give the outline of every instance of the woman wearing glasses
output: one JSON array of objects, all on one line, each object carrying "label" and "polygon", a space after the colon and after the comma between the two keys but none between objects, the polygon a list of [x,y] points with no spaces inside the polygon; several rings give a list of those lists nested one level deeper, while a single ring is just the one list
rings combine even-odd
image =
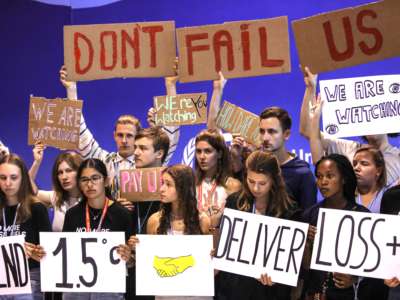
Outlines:
[{"label": "woman wearing glasses", "polygon": [[[63,229],[64,232],[72,232],[81,231],[88,232],[95,231],[124,232],[126,241],[132,234],[133,225],[128,211],[112,199],[110,190],[108,186],[108,180],[106,167],[102,161],[98,159],[86,159],[80,166],[77,173],[77,178],[82,199],[77,205],[69,209],[66,213]],[[63,299],[77,299],[81,300],[88,299],[92,300],[99,299],[123,299],[123,294],[113,293],[64,293]],[[120,255],[122,259],[130,263],[131,253],[130,247],[124,244],[119,246],[117,251]]]}]

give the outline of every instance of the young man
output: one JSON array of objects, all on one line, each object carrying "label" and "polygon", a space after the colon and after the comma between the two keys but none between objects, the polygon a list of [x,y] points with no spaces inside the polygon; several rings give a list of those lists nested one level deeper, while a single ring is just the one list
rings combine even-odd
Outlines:
[{"label": "young man", "polygon": [[[141,125],[138,119],[130,115],[122,115],[117,120],[115,124],[113,135],[117,148],[117,152],[109,152],[101,148],[101,147],[95,139],[86,124],[83,115],[81,120],[80,129],[79,153],[84,159],[91,158],[97,158],[102,160],[106,165],[111,182],[112,194],[115,199],[119,199],[119,170],[135,168],[134,143],[136,134],[141,130]],[[167,126],[162,129],[169,136],[170,146],[165,163],[166,165],[169,161],[176,149],[179,138],[179,127]],[[75,82],[66,81],[67,72],[64,66],[60,71],[60,80],[66,89],[68,99],[72,100],[77,99],[77,90]],[[178,76],[164,78],[165,82],[167,95],[176,95],[176,84]],[[122,203],[129,209],[133,209],[131,203],[121,199]]]},{"label": "young man", "polygon": [[317,187],[312,173],[307,162],[300,159],[292,153],[288,152],[285,145],[290,136],[290,132],[292,123],[291,119],[287,111],[279,107],[271,107],[265,109],[260,115],[260,136],[262,144],[261,148],[265,151],[273,153],[277,158],[281,167],[282,173],[288,192],[301,208],[305,209],[316,203]]},{"label": "young man", "polygon": [[[338,153],[346,156],[352,163],[355,152],[363,145],[361,143],[350,140],[342,139],[330,138],[324,135],[320,130],[320,121],[322,104],[319,98],[316,98],[316,88],[318,75],[311,73],[306,66],[304,79],[306,87],[301,109],[300,122],[300,134],[309,139],[313,162],[317,162],[324,154]],[[381,151],[385,160],[387,175],[387,185],[391,185],[400,178],[400,149],[391,145],[386,134],[372,135],[364,137],[367,143],[375,147]]]},{"label": "young man", "polygon": [[[159,127],[149,127],[138,132],[134,144],[134,151],[136,166],[136,168],[146,168],[161,167],[165,162],[169,148],[170,141],[168,135]],[[146,226],[148,218],[159,209],[159,201],[147,201],[145,202],[137,202],[135,212],[137,220],[137,233],[145,233]]]},{"label": "young man", "polygon": [[[315,204],[316,200],[317,190],[315,180],[308,164],[291,153],[288,152],[285,145],[290,136],[291,124],[291,119],[286,110],[278,107],[271,107],[265,109],[260,115],[260,133],[261,149],[273,153],[278,158],[288,193],[292,199],[296,201],[301,208],[305,209]],[[234,162],[233,166],[236,172],[242,168],[241,156],[244,148],[247,148],[246,143],[242,137],[235,137],[232,143],[231,152],[232,158]]]}]

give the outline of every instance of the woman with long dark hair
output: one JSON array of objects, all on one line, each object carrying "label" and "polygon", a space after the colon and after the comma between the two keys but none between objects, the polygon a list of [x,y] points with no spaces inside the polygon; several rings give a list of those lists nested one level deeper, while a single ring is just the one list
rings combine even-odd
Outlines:
[{"label": "woman with long dark hair", "polygon": [[[40,266],[39,261],[45,254],[42,247],[39,244],[39,232],[51,231],[51,227],[46,208],[38,200],[34,195],[33,189],[27,168],[21,158],[15,154],[10,154],[3,157],[0,161],[0,226],[2,230],[1,235],[2,237],[18,235],[25,235],[25,250],[29,260],[29,265],[30,277],[32,288],[32,294],[15,295],[10,299],[30,299],[37,300],[42,299],[43,296],[40,290]],[[1,299],[8,296],[0,296]]]},{"label": "woman with long dark hair", "polygon": [[195,142],[195,161],[194,165],[196,178],[196,186],[197,206],[200,212],[208,215],[211,221],[210,225],[212,229],[218,226],[222,211],[225,205],[226,199],[230,194],[239,190],[241,186],[240,182],[231,176],[231,172],[229,151],[227,147],[223,136],[218,131],[209,129],[201,131],[196,137]]},{"label": "woman with long dark hair", "polygon": [[[95,231],[108,231],[125,232],[126,241],[133,232],[132,221],[128,210],[113,200],[111,194],[108,184],[107,168],[102,161],[98,159],[86,159],[80,166],[77,173],[77,178],[82,197],[82,201],[67,211],[65,217],[63,231],[68,232],[84,231],[88,232]],[[74,299],[91,299],[123,299],[123,294],[113,293],[64,293],[62,298],[67,300]],[[123,260],[131,264],[131,250],[128,245],[124,244],[119,246],[117,251]]]},{"label": "woman with long dark hair", "polygon": [[[300,213],[295,202],[290,199],[286,191],[285,186],[277,158],[272,154],[261,151],[254,151],[247,159],[245,164],[246,168],[246,173],[243,185],[241,190],[229,196],[225,207],[233,209],[256,214],[285,219],[297,220]],[[226,272],[219,272],[216,281],[216,299],[244,299],[290,299],[290,287],[278,284],[272,285],[273,278],[268,277],[264,273],[259,280],[252,278]]]},{"label": "woman with long dark hair", "polygon": [[[161,202],[159,211],[153,214],[149,219],[146,232],[149,234],[165,234],[169,235],[186,234],[207,234],[209,230],[209,218],[204,214],[199,214],[197,207],[197,203],[195,195],[195,179],[193,171],[190,167],[182,164],[176,164],[165,169],[162,175],[162,185],[160,189],[161,195]],[[156,300],[167,299],[189,299],[193,300],[198,299],[212,299],[212,297],[164,297],[156,296]],[[140,241],[133,235],[128,242],[133,248]]]}]

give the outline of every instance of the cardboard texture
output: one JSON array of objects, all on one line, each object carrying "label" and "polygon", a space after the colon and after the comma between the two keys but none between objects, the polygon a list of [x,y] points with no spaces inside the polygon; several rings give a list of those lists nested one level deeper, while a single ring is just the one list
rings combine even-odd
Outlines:
[{"label": "cardboard texture", "polygon": [[161,174],[165,167],[158,167],[154,168],[147,168],[124,170],[120,170],[120,180],[121,186],[120,197],[125,198],[130,201],[134,202],[149,201],[160,200]]},{"label": "cardboard texture", "polygon": [[74,101],[59,99],[49,99],[38,97],[31,97],[30,100],[28,133],[28,144],[32,145],[39,141],[46,145],[52,146],[61,149],[78,149],[79,143],[79,132],[83,101],[79,100],[72,100]]},{"label": "cardboard texture", "polygon": [[400,22],[400,1],[394,1],[386,0],[365,5],[353,7],[317,15],[308,18],[297,20],[292,22],[292,26],[294,33],[300,62],[303,67],[308,66],[313,73],[319,73],[369,62],[381,60],[400,55],[400,30],[394,30]]},{"label": "cardboard texture", "polygon": [[175,25],[173,20],[164,22],[152,22],[105,24],[83,25],[64,26],[64,62],[68,71],[68,80],[80,81],[120,77],[162,77],[174,75],[174,61],[176,56],[175,37]]},{"label": "cardboard texture", "polygon": [[185,125],[199,124],[207,122],[207,93],[197,93],[195,94],[182,94],[174,96],[158,96],[154,97],[154,107],[156,111],[155,120],[156,125],[174,126]]},{"label": "cardboard texture", "polygon": [[238,133],[243,136],[246,141],[254,145],[258,146],[260,145],[259,130],[259,118],[258,116],[239,107],[231,103],[224,101],[224,103],[218,114],[216,122],[218,127],[230,133]]},{"label": "cardboard texture", "polygon": [[181,82],[188,82],[218,79],[218,71],[222,71],[226,78],[248,77],[255,76],[291,72],[287,16],[268,19],[228,22],[223,24],[181,28],[177,29],[177,38],[179,57],[179,78]]}]

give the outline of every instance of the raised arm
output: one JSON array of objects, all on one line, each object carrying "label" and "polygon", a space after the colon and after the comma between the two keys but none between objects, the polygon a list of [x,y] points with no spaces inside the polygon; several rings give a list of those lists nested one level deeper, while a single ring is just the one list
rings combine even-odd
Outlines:
[{"label": "raised arm", "polygon": [[309,135],[310,113],[310,106],[312,102],[316,95],[316,89],[318,74],[312,74],[308,67],[305,67],[304,76],[305,87],[306,86],[300,113],[300,120],[299,131],[301,135],[308,139],[310,134]]},{"label": "raised arm", "polygon": [[[170,141],[170,145],[168,153],[165,160],[164,165],[168,165],[168,164],[177,148],[178,143],[180,135],[180,127],[178,126],[162,126],[162,128],[166,133],[168,136]],[[175,63],[174,68],[176,74],[175,76],[165,77],[165,82],[166,92],[168,96],[176,96],[177,92],[176,91],[176,84],[179,78],[179,76],[177,72],[178,68],[178,62],[176,59]]]},{"label": "raised arm", "polygon": [[311,152],[312,156],[312,160],[314,164],[320,159],[321,159],[324,154],[324,150],[320,130],[320,120],[322,108],[323,103],[319,94],[318,96],[314,98],[312,107],[310,108],[309,113],[310,126],[309,127],[309,139]]},{"label": "raised arm", "polygon": [[[81,116],[80,131],[79,148],[77,152],[85,159],[90,158],[96,158],[100,159],[104,161],[109,152],[103,149],[102,149],[91,133],[86,124],[83,114]],[[66,79],[67,75],[67,71],[64,65],[60,70],[60,81],[66,89],[67,97],[70,100],[77,100],[77,87],[76,82],[68,81]]]},{"label": "raised arm", "polygon": [[32,148],[33,156],[34,160],[29,171],[29,174],[32,181],[35,181],[36,179],[37,174],[43,159],[44,151],[46,148],[47,147],[40,142],[36,142],[33,149]]},{"label": "raised arm", "polygon": [[227,81],[224,77],[221,71],[219,73],[219,79],[213,81],[213,91],[209,107],[207,122],[207,128],[210,129],[217,129],[216,120],[218,113],[220,109],[223,92],[223,90]]}]

